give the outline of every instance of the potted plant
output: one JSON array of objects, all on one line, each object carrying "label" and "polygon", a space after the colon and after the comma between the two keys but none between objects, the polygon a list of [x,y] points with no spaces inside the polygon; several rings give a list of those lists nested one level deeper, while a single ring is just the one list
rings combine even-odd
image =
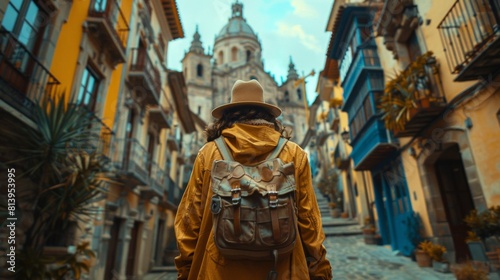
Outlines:
[{"label": "potted plant", "polygon": [[434,270],[440,272],[445,273],[449,272],[449,264],[450,263],[445,260],[444,255],[446,252],[446,248],[439,244],[430,243],[432,244],[428,247],[429,251],[427,252],[432,260],[432,265]]},{"label": "potted plant", "polygon": [[487,280],[488,271],[488,267],[484,263],[472,261],[465,264],[454,265],[451,269],[457,280],[471,280],[469,279],[478,280]]},{"label": "potted plant", "polygon": [[438,101],[435,95],[430,84],[429,76],[430,72],[437,72],[437,62],[432,52],[427,52],[416,59],[403,71],[395,75],[385,86],[384,93],[380,98],[379,103],[379,107],[386,127],[395,132],[404,131],[406,125],[419,109],[431,107],[431,103]]},{"label": "potted plant", "polygon": [[[478,261],[489,261],[493,267],[499,266],[499,260],[498,249],[500,249],[500,206],[494,206],[484,211],[480,212],[474,209],[466,216],[464,220],[471,230],[468,232],[468,236],[466,240],[473,259]],[[485,260],[485,256],[488,258]]]},{"label": "potted plant", "polygon": [[334,202],[329,202],[330,213],[332,217],[337,218],[339,218],[341,214],[341,212],[339,208],[337,208],[337,204]]},{"label": "potted plant", "polygon": [[416,260],[419,267],[431,267],[432,263],[432,260],[428,252],[432,249],[429,248],[433,245],[430,241],[426,240],[421,242],[420,242],[415,253]]}]

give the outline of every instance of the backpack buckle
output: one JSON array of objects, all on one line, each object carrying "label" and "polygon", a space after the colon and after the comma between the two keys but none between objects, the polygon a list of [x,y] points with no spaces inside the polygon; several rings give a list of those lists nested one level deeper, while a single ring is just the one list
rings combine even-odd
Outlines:
[{"label": "backpack buckle", "polygon": [[240,204],[241,200],[241,188],[238,187],[236,188],[231,189],[232,197],[232,202],[233,206],[236,206]]},{"label": "backpack buckle", "polygon": [[278,204],[278,192],[276,191],[268,191],[269,199],[269,207],[272,208],[277,208]]}]

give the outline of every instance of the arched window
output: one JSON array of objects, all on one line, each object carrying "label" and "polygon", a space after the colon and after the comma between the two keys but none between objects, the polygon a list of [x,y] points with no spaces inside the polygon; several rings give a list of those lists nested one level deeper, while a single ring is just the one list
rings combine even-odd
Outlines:
[{"label": "arched window", "polygon": [[250,80],[258,80],[257,77],[253,76],[250,76]]},{"label": "arched window", "polygon": [[298,100],[302,100],[302,93],[300,88],[298,89],[297,90],[297,94]]},{"label": "arched window", "polygon": [[233,61],[237,61],[238,51],[239,50],[235,47],[234,46],[231,50],[231,60]]},{"label": "arched window", "polygon": [[198,64],[197,67],[197,76],[199,77],[203,77],[203,68],[202,64]]},{"label": "arched window", "polygon": [[284,96],[284,100],[285,102],[289,102],[289,92],[287,91],[285,91]]},{"label": "arched window", "polygon": [[220,65],[224,63],[223,58],[223,51],[220,51],[218,55],[218,64]]},{"label": "arched window", "polygon": [[248,50],[246,52],[246,61],[249,62],[251,57],[251,52],[252,51]]}]

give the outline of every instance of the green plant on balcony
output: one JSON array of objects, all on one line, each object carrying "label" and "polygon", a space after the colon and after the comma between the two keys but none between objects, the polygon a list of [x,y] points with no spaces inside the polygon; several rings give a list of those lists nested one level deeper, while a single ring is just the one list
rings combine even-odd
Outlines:
[{"label": "green plant on balcony", "polygon": [[406,123],[410,120],[415,109],[422,107],[428,107],[431,102],[438,100],[433,96],[426,68],[429,65],[435,65],[435,59],[432,52],[427,52],[419,57],[414,61],[403,71],[399,73],[387,83],[384,90],[384,94],[380,97],[378,106],[382,113],[382,118],[387,128],[394,131],[399,131],[404,130]]},{"label": "green plant on balcony", "polygon": [[[89,204],[102,198],[101,194],[106,191],[103,184],[109,180],[104,168],[105,158],[96,151],[100,130],[92,113],[78,106],[68,105],[64,98],[59,97],[56,99],[48,98],[36,104],[33,116],[37,130],[27,126],[1,126],[0,133],[3,137],[0,149],[8,158],[14,159],[3,164],[16,169],[16,182],[24,182],[17,185],[16,194],[19,207],[17,211],[31,223],[24,232],[24,243],[17,246],[22,250],[18,254],[19,258],[16,271],[16,279],[45,279],[50,271],[48,266],[61,261],[61,257],[44,255],[44,246],[67,246],[74,242],[71,238],[62,244],[57,244],[72,225],[94,213]],[[69,269],[74,275],[78,273],[71,264]]]}]

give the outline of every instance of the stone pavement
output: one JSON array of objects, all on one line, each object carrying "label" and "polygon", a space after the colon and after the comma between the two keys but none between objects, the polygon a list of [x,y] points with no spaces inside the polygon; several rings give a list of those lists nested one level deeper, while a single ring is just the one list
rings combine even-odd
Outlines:
[{"label": "stone pavement", "polygon": [[[451,273],[444,274],[433,271],[432,268],[420,268],[417,264],[407,257],[395,255],[390,249],[384,246],[370,245],[366,245],[361,234],[351,234],[351,232],[360,231],[360,226],[355,224],[351,221],[344,219],[322,218],[329,223],[325,223],[325,231],[330,228],[331,232],[327,237],[324,244],[327,250],[327,257],[331,262],[333,270],[333,275],[335,280],[354,280],[358,279],[369,280],[375,279],[386,280],[442,280],[455,279]],[[176,279],[176,272],[170,267],[170,272],[148,274],[144,280],[172,280]],[[344,234],[346,230],[350,234]]]}]

